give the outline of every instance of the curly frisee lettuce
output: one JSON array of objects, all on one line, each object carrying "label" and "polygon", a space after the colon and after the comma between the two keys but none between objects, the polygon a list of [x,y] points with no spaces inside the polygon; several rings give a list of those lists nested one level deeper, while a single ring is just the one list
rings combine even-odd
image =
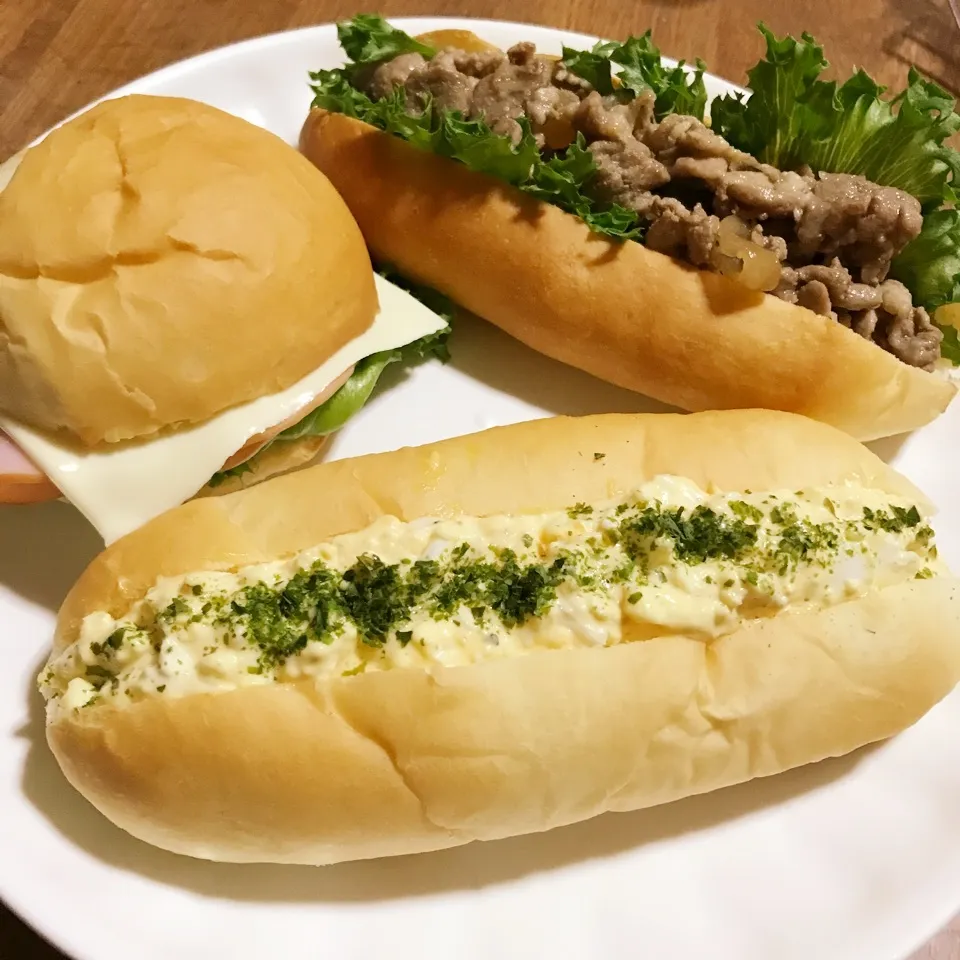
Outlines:
[{"label": "curly frisee lettuce", "polygon": [[886,91],[861,70],[840,85],[818,79],[828,64],[821,48],[807,33],[798,41],[791,37],[778,39],[762,24],[768,55],[748,73],[750,96],[730,95],[717,99],[710,108],[714,127],[729,143],[762,161],[786,170],[806,165],[818,171],[857,173],[876,183],[898,188],[915,197],[928,210],[956,201],[954,184],[960,182],[960,154],[943,145],[945,139],[960,129],[960,117],[954,111],[954,100],[943,90],[911,69],[907,89],[890,99],[882,99]]},{"label": "curly frisee lettuce", "polygon": [[[960,187],[960,154],[943,143],[960,128],[953,97],[911,68],[907,88],[892,98],[883,99],[886,90],[861,70],[841,85],[819,79],[827,65],[822,49],[809,34],[778,39],[764,25],[760,26],[767,45],[767,56],[748,73],[750,96],[730,95],[715,100],[710,108],[714,129],[736,147],[782,169],[794,169],[803,165],[822,171],[859,174],[876,183],[898,188],[918,199],[926,212],[921,233],[892,261],[891,276],[905,284],[919,304],[932,311],[947,303],[960,302],[960,212],[954,209]],[[960,353],[948,345],[958,340],[952,327],[943,346],[944,357],[960,364]]]},{"label": "curly frisee lettuce", "polygon": [[[960,301],[960,213],[952,209],[960,188],[960,155],[944,143],[960,126],[953,97],[912,70],[906,89],[892,96],[861,70],[841,84],[820,79],[827,64],[821,47],[809,36],[778,38],[761,24],[767,55],[748,73],[751,95],[726,95],[708,104],[702,61],[692,66],[665,64],[649,33],[619,42],[599,42],[589,50],[563,49],[559,63],[566,75],[559,89],[586,89],[628,109],[649,103],[654,124],[683,114],[705,122],[741,155],[779,170],[858,175],[873,185],[898,189],[919,202],[923,226],[888,254],[878,274],[904,284],[921,313]],[[548,142],[527,114],[516,117],[509,135],[481,110],[463,111],[441,103],[427,84],[413,101],[402,80],[386,90],[371,91],[370,79],[378,69],[396,58],[432,59],[442,52],[394,27],[378,16],[362,15],[338,25],[338,35],[349,62],[342,68],[310,73],[315,106],[357,118],[422,149],[458,161],[470,169],[496,178],[581,218],[593,231],[618,240],[636,240],[656,248],[651,226],[679,203],[706,204],[701,185],[678,181],[652,187],[653,203],[631,203],[602,181],[604,156],[579,127],[560,145]],[[939,356],[960,364],[960,345],[954,329],[947,325]],[[837,318],[857,329],[857,317],[833,303]],[[801,263],[830,265],[831,252],[820,251]],[[855,257],[841,268],[860,269]],[[921,367],[928,361],[898,356]]]},{"label": "curly frisee lettuce", "polygon": [[[518,118],[521,134],[517,141],[496,133],[482,120],[464,118],[460,112],[441,109],[431,99],[418,115],[408,111],[403,92],[398,89],[390,96],[375,100],[354,86],[357,78],[378,64],[404,53],[417,53],[429,57],[437,52],[375,16],[363,15],[337,25],[340,42],[351,61],[345,68],[310,73],[314,95],[313,106],[357,118],[425,150],[457,160],[473,170],[500,179],[576,215],[598,233],[621,239],[640,239],[644,228],[637,214],[615,203],[601,203],[585,191],[596,172],[596,164],[581,135],[563,150],[544,157],[526,118]],[[617,89],[625,101],[647,88],[655,91],[658,115],[674,112],[688,113],[702,118],[707,100],[702,63],[692,75],[681,66],[666,68],[649,34],[619,43],[598,43],[591,52],[565,49],[564,63],[574,72],[605,89],[613,89],[612,67],[618,66]]]}]

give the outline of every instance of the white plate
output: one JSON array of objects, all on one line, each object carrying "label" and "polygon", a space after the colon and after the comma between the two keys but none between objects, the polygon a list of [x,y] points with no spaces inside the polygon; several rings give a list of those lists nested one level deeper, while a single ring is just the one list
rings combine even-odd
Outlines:
[{"label": "white plate", "polygon": [[[397,957],[433,960],[529,957],[682,960],[899,960],[944,924],[960,902],[960,700],[956,694],[898,740],[860,754],[648,812],[612,815],[553,833],[415,857],[318,869],[210,865],[160,853],[121,834],[69,789],[43,744],[41,703],[33,687],[61,598],[98,547],[95,535],[68,506],[54,505],[0,511],[0,863],[0,895],[39,930],[78,960],[235,960]],[[550,362],[480,324],[462,324],[453,338],[451,366],[428,365],[390,383],[332,445],[331,456],[340,457],[438,439],[488,426],[547,415],[652,409],[644,400]],[[306,72],[341,62],[333,27],[321,27],[245,42],[165,69],[122,90],[201,99],[267,127],[293,143],[309,103]],[[948,559],[960,567],[960,504],[950,478],[957,476],[960,404],[903,445],[883,444],[881,449],[940,503],[940,537]],[[471,27],[502,47],[524,38],[557,53],[561,43],[588,44],[589,38],[504,23],[420,19],[401,22],[413,32],[442,27]],[[713,93],[730,87],[712,81]]]}]

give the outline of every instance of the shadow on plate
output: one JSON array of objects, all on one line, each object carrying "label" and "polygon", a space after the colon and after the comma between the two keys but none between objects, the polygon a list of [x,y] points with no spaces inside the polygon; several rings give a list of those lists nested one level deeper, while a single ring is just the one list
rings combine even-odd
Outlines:
[{"label": "shadow on plate", "polygon": [[891,464],[896,458],[900,451],[911,435],[907,433],[884,438],[867,443],[866,446],[877,456],[885,462]]},{"label": "shadow on plate", "polygon": [[650,413],[679,412],[675,408],[606,382],[536,352],[495,327],[475,317],[466,315],[458,317],[450,343],[451,357],[450,365],[467,376],[555,415],[582,416],[604,413]]},{"label": "shadow on plate", "polygon": [[103,549],[103,540],[77,510],[63,502],[55,501],[36,505],[0,507],[0,587],[7,587],[25,599],[51,610],[56,610],[70,588],[94,556]]},{"label": "shadow on plate", "polygon": [[643,845],[668,841],[756,813],[825,786],[849,773],[865,755],[867,750],[788,773],[644,811],[608,815],[541,834],[469,845],[451,850],[318,868],[297,866],[216,864],[173,855],[139,842],[111,824],[69,787],[45,743],[43,708],[39,696],[30,689],[30,720],[18,734],[31,742],[21,782],[26,798],[67,840],[103,862],[166,885],[182,888],[206,897],[255,902],[356,902],[401,899],[467,889],[478,889],[591,860],[617,856]]}]

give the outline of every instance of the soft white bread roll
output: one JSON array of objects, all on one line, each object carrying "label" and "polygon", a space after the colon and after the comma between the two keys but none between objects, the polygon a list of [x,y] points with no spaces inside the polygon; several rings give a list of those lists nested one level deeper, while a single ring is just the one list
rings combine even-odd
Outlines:
[{"label": "soft white bread roll", "polygon": [[449,159],[423,151],[355,119],[314,108],[301,131],[301,150],[329,177],[356,217],[373,254],[412,278],[433,287],[536,350],[616,384],[687,410],[761,407],[800,413],[833,425],[864,441],[908,431],[939,416],[957,390],[943,376],[912,368],[835,321],[766,294],[752,292],[721,275],[697,270],[634,242],[616,243],[596,235],[580,219]]},{"label": "soft white bread roll", "polygon": [[149,436],[166,427],[201,422],[228,408],[290,387],[370,326],[378,308],[369,258],[354,219],[327,179],[298,152],[264,129],[199,102],[167,97],[129,96],[103,102],[55,130],[24,154],[0,198],[0,412],[38,429],[72,431],[86,446]]},{"label": "soft white bread roll", "polygon": [[[542,650],[465,666],[367,671],[361,675],[264,683],[223,692],[96,702],[74,709],[48,708],[48,740],[69,781],[111,820],[141,839],[181,854],[218,860],[317,864],[429,850],[547,829],[604,813],[651,806],[838,755],[902,731],[950,691],[960,677],[960,599],[955,578],[947,574],[900,583],[833,606],[753,619],[711,642],[678,633],[604,647]],[[524,516],[622,496],[650,479],[671,473],[716,491],[758,491],[853,484],[928,507],[915,487],[849,437],[820,423],[776,412],[740,411],[703,414],[558,418],[500,428],[423,447],[325,464],[226,497],[194,501],[164,515],[110,547],[85,571],[60,610],[52,663],[77,641],[89,615],[121,615],[161,578],[272,562],[385,518]]]}]

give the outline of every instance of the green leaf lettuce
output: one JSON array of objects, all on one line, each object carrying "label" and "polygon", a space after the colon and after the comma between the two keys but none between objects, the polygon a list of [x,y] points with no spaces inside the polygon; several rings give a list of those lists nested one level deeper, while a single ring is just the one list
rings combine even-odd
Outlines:
[{"label": "green leaf lettuce", "polygon": [[340,22],[337,26],[338,40],[352,62],[357,66],[361,66],[393,58],[402,54],[416,52],[428,58],[435,53],[433,49],[391,25],[381,17],[376,15],[359,14],[350,20]]},{"label": "green leaf lettuce", "polygon": [[945,139],[960,129],[960,117],[954,112],[955,100],[940,87],[911,70],[907,89],[889,99],[882,97],[886,91],[861,70],[841,85],[818,79],[827,65],[822,49],[809,34],[779,39],[761,24],[768,55],[748,73],[751,94],[747,100],[736,94],[717,99],[711,106],[713,128],[735,146],[781,169],[794,169],[805,164],[817,171],[856,173],[881,184],[895,187],[915,196],[927,211],[955,201],[954,182],[960,183],[960,154],[943,145]]},{"label": "green leaf lettuce", "polygon": [[[951,209],[960,191],[960,154],[945,146],[945,140],[960,128],[953,97],[912,70],[905,90],[892,97],[861,70],[841,84],[820,79],[827,65],[821,46],[809,35],[779,38],[761,24],[767,53],[748,74],[751,96],[731,95],[715,99],[710,108],[712,127],[738,148],[783,170],[809,166],[817,171],[847,172],[903,190],[919,200],[925,212],[923,231],[894,261],[892,275],[909,287],[915,302],[931,310],[945,303],[960,301],[960,215]],[[458,161],[477,172],[499,179],[581,218],[597,233],[620,239],[642,240],[645,225],[633,211],[593,199],[588,188],[598,168],[582,137],[563,150],[541,153],[528,123],[522,119],[518,143],[494,133],[485,122],[438,109],[431,100],[422,103],[422,113],[408,112],[404,90],[376,102],[352,84],[362,72],[400,53],[415,51],[429,57],[434,51],[375,16],[360,16],[337,27],[350,62],[345,68],[311,73],[315,105],[363,120],[420,148]],[[586,52],[563,48],[563,64],[602,93],[627,101],[649,88],[655,94],[655,114],[684,113],[703,118],[707,98],[700,61],[694,70],[665,66],[649,33],[621,42],[600,42]],[[960,358],[960,347],[953,351],[948,335],[942,353]]]},{"label": "green leaf lettuce", "polygon": [[893,262],[890,276],[903,282],[911,291],[915,300],[931,311],[944,304],[960,301],[960,211],[952,208],[931,212],[925,217],[920,235],[905,248]]},{"label": "green leaf lettuce", "polygon": [[[589,82],[602,95],[615,94],[622,99],[631,100],[647,89],[652,90],[656,98],[655,113],[658,118],[670,113],[689,114],[703,120],[707,99],[703,75],[706,66],[699,60],[695,71],[687,72],[682,62],[670,68],[663,63],[660,50],[653,44],[650,31],[640,36],[632,36],[622,43],[613,41],[599,42],[589,51],[579,51],[564,47],[562,61],[571,71]],[[620,81],[614,84],[613,75]],[[614,66],[619,68],[614,74]]]},{"label": "green leaf lettuce", "polygon": [[[351,78],[357,63],[344,69],[322,70],[310,74],[314,106],[353,117],[394,135],[423,150],[459,161],[472,170],[515,186],[580,217],[597,232],[620,239],[637,238],[641,232],[638,216],[624,208],[597,201],[587,195],[585,188],[596,172],[596,165],[582,140],[565,150],[546,157],[542,156],[526,117],[519,120],[521,134],[517,144],[508,137],[493,132],[483,120],[465,118],[458,112],[439,109],[430,99],[424,102],[421,114],[408,112],[403,89],[398,89],[390,96],[375,101],[352,85]],[[365,18],[363,29],[380,36],[383,31],[372,23],[375,18]],[[354,50],[383,49],[365,40],[356,40]],[[394,47],[403,47],[403,42],[395,37],[391,42]]]}]

